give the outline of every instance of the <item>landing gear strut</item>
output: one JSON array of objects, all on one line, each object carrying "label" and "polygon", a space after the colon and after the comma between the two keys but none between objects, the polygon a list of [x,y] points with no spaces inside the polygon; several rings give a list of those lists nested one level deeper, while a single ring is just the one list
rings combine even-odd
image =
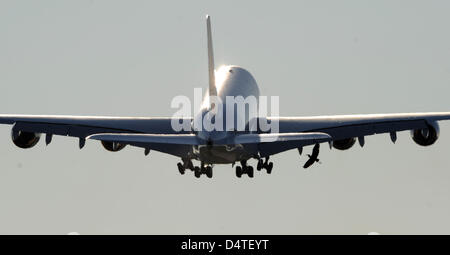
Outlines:
[{"label": "landing gear strut", "polygon": [[254,170],[252,166],[248,166],[246,160],[242,160],[244,161],[241,161],[241,166],[236,166],[236,176],[240,179],[243,174],[247,174],[250,178],[252,178],[254,177]]}]

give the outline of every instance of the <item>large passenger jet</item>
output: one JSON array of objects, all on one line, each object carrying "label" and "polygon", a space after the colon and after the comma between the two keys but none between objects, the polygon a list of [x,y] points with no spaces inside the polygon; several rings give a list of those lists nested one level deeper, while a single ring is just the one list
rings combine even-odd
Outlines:
[{"label": "large passenger jet", "polygon": [[[220,110],[229,107],[218,107],[217,101],[224,105],[227,97],[259,97],[259,89],[255,80],[247,70],[238,66],[224,66],[215,71],[214,63],[210,17],[206,16],[207,27],[208,63],[209,87],[202,105],[194,117],[115,117],[36,115],[0,115],[0,124],[12,124],[12,141],[16,146],[26,149],[35,146],[40,139],[41,134],[45,134],[45,143],[50,145],[53,135],[69,136],[79,138],[79,147],[83,148],[87,139],[98,140],[106,150],[114,152],[120,151],[127,145],[139,147],[143,149],[146,156],[152,150],[172,155],[181,159],[177,166],[180,173],[184,174],[187,169],[193,171],[197,179],[202,175],[212,178],[212,167],[217,164],[238,164],[235,168],[236,177],[246,175],[250,178],[254,177],[254,168],[247,163],[251,158],[257,161],[257,170],[265,169],[269,175],[272,171],[273,163],[268,159],[272,155],[296,148],[301,155],[304,146],[313,146],[312,152],[304,166],[306,168],[318,161],[320,143],[328,143],[331,149],[346,150],[350,148],[357,142],[363,147],[365,136],[384,133],[390,134],[392,141],[396,142],[396,132],[410,130],[412,138],[417,145],[426,146],[434,144],[439,137],[439,127],[437,121],[450,119],[450,112],[345,115],[305,117],[270,117],[258,115],[253,119],[245,109],[244,116],[237,118],[244,122],[245,129],[239,130],[236,123],[229,125],[230,120]],[[208,130],[196,128],[195,123],[203,123],[205,116],[216,121],[221,120],[227,128],[220,130]],[[260,123],[277,123],[277,130],[262,130]],[[179,130],[172,125],[179,122],[188,123],[187,128]],[[251,123],[257,123],[255,128],[250,129]]]}]

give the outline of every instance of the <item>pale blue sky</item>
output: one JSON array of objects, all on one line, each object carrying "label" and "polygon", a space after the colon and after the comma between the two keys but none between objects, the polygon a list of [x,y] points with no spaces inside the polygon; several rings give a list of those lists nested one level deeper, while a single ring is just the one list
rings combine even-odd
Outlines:
[{"label": "pale blue sky", "polygon": [[[242,65],[254,75],[263,95],[280,95],[280,115],[296,116],[363,113],[450,111],[450,35],[448,31],[450,2],[444,1],[130,1],[2,1],[0,6],[0,113],[98,115],[125,116],[172,116],[170,102],[175,95],[193,96],[193,87],[207,87],[207,71],[205,13],[212,16],[216,63]],[[254,179],[237,179],[231,166],[216,166],[213,179],[197,179],[189,173],[181,177],[176,168],[177,158],[154,152],[145,158],[142,150],[128,147],[119,153],[108,153],[97,142],[88,141],[84,150],[79,151],[77,139],[56,137],[48,148],[42,142],[30,150],[19,150],[10,141],[10,126],[0,126],[0,233],[63,234],[75,231],[85,234],[111,233],[116,234],[364,234],[374,231],[387,234],[406,233],[450,233],[450,157],[450,123],[441,122],[441,138],[433,147],[425,148],[415,145],[407,132],[399,133],[396,146],[391,143],[388,135],[367,137],[364,150],[357,146],[344,152],[323,148],[320,157],[323,163],[304,171],[301,167],[306,159],[293,150],[273,157],[274,168],[272,175],[257,173]]]}]

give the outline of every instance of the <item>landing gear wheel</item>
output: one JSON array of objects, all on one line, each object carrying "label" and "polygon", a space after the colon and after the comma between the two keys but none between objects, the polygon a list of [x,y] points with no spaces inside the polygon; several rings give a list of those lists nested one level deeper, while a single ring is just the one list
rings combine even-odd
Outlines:
[{"label": "landing gear wheel", "polygon": [[200,178],[201,175],[201,171],[199,167],[195,167],[194,170],[194,174],[196,178]]},{"label": "landing gear wheel", "polygon": [[263,167],[263,163],[262,159],[259,159],[257,164],[257,168],[256,168],[259,172]]},{"label": "landing gear wheel", "polygon": [[185,173],[185,167],[184,169],[183,164],[179,163],[177,163],[177,166],[179,171],[181,175],[184,175]]},{"label": "landing gear wheel", "polygon": [[213,174],[212,172],[212,168],[213,167],[209,166],[207,167],[206,168],[206,174],[208,178],[212,178]]},{"label": "landing gear wheel", "polygon": [[254,170],[252,166],[248,166],[246,170],[249,177],[252,178],[254,177]]},{"label": "landing gear wheel", "polygon": [[268,174],[271,174],[273,166],[273,162],[271,162],[267,165],[266,169]]},{"label": "landing gear wheel", "polygon": [[236,176],[239,178],[241,178],[242,174],[242,168],[240,166],[236,166]]}]

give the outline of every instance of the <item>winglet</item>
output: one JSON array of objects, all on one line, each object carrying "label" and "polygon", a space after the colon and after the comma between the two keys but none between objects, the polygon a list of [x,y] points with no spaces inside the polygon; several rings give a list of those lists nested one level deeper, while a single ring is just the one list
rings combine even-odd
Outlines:
[{"label": "winglet", "polygon": [[217,96],[217,92],[215,84],[215,75],[213,50],[212,39],[210,15],[206,15],[207,27],[207,37],[208,57],[208,61],[209,81],[209,95],[212,96]]}]

